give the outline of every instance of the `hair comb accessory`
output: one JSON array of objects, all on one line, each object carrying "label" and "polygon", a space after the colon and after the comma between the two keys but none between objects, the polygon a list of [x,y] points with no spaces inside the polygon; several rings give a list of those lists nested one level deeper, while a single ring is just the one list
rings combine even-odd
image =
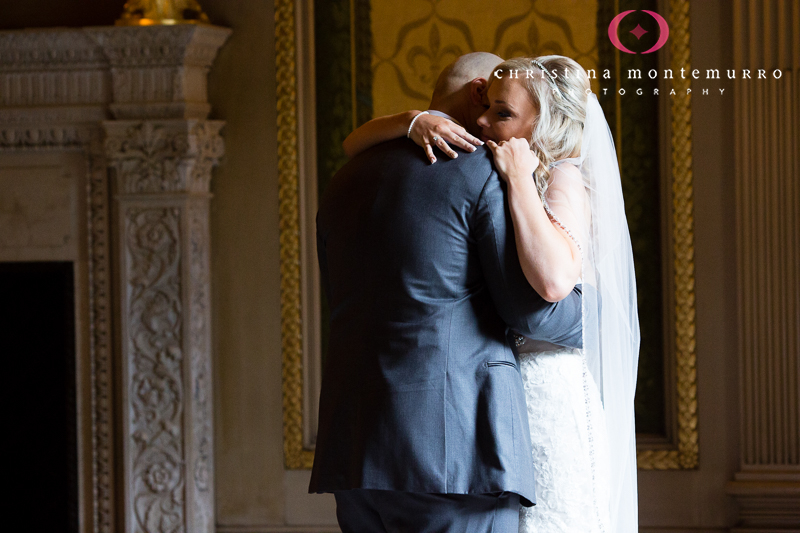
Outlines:
[{"label": "hair comb accessory", "polygon": [[531,62],[532,64],[542,71],[547,74],[546,78],[561,97],[565,96],[563,94],[548,70],[543,66],[543,64],[536,59],[532,59]]}]

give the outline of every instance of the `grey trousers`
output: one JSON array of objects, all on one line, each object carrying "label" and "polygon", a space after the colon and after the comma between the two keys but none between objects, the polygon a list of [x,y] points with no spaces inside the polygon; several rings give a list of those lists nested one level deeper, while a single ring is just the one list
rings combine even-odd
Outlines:
[{"label": "grey trousers", "polygon": [[361,489],[334,492],[337,506],[337,518],[343,533],[517,533],[519,525],[519,495],[514,493],[503,493],[495,495],[430,494]]}]

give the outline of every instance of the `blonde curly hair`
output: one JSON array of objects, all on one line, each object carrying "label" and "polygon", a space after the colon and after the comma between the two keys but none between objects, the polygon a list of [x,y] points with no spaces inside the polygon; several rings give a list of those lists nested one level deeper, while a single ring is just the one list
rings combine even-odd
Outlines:
[{"label": "blonde curly hair", "polygon": [[[540,163],[534,174],[540,197],[544,198],[550,176],[550,165],[556,161],[580,155],[587,102],[590,86],[588,75],[577,62],[567,57],[555,55],[533,58],[520,57],[507,60],[496,67],[491,81],[513,71],[517,71],[515,78],[524,84],[537,111],[537,115],[531,127],[530,148],[538,156]],[[548,72],[543,72],[535,63],[539,63]]]}]

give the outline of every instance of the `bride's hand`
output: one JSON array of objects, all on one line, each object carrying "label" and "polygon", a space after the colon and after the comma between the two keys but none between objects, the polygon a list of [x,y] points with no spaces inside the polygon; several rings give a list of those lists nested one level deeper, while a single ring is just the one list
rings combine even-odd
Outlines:
[{"label": "bride's hand", "polygon": [[483,142],[470,134],[462,127],[450,120],[439,116],[428,114],[422,114],[417,117],[411,129],[410,137],[413,141],[424,149],[431,163],[436,163],[436,158],[432,147],[435,146],[442,150],[445,154],[452,158],[456,158],[457,154],[450,146],[448,142],[471,153],[476,150],[475,146],[481,146]]},{"label": "bride's hand", "polygon": [[507,141],[503,141],[496,143],[490,140],[486,143],[492,152],[496,169],[503,180],[507,182],[511,179],[525,178],[530,179],[539,164],[539,160],[535,153],[531,150],[527,140],[519,138],[512,138]]}]

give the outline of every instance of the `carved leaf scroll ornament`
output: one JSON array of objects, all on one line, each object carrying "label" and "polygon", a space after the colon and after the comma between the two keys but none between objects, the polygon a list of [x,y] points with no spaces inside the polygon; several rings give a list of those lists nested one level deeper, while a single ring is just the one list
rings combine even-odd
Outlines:
[{"label": "carved leaf scroll ornament", "polygon": [[105,143],[106,154],[116,165],[121,192],[129,194],[188,191],[208,193],[212,169],[224,152],[224,143],[219,133],[222,124],[214,121],[202,121],[183,127],[184,122],[180,121],[180,127],[175,127],[167,121],[161,122],[144,121],[132,123],[123,133],[108,136]]},{"label": "carved leaf scroll ornament", "polygon": [[149,533],[184,532],[184,484],[182,428],[183,421],[182,334],[182,318],[180,273],[181,263],[179,237],[180,209],[169,208],[130,208],[126,217],[128,314],[131,331],[127,335],[131,355],[130,366],[130,427],[133,449],[131,454],[134,484],[134,510],[138,528]]}]

